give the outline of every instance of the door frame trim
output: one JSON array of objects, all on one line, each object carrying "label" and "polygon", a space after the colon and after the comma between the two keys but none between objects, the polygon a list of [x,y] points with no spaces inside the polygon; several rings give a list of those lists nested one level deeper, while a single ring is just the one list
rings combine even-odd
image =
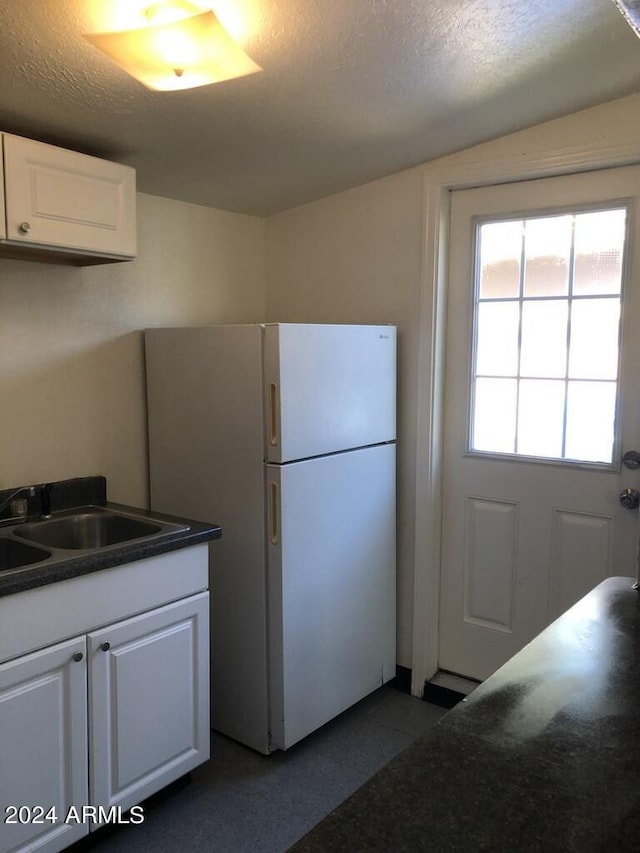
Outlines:
[{"label": "door frame trim", "polygon": [[458,155],[423,166],[422,250],[420,282],[417,407],[414,540],[414,576],[411,693],[422,698],[425,682],[437,672],[439,636],[438,626],[441,560],[442,480],[444,391],[444,359],[446,335],[447,263],[450,191],[595,170],[639,163],[640,137],[603,146],[589,143],[501,157],[477,151],[470,159],[461,159],[465,155]]}]

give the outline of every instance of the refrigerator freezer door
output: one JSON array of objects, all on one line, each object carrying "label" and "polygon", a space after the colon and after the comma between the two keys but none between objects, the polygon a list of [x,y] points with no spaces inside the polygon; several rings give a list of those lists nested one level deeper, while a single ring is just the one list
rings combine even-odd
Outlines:
[{"label": "refrigerator freezer door", "polygon": [[267,434],[266,441],[268,461],[281,463],[396,440],[396,329],[392,326],[273,324],[265,327],[264,349]]},{"label": "refrigerator freezer door", "polygon": [[287,748],[395,676],[395,444],[377,446],[281,466],[267,465],[268,544],[271,726],[272,747]]}]

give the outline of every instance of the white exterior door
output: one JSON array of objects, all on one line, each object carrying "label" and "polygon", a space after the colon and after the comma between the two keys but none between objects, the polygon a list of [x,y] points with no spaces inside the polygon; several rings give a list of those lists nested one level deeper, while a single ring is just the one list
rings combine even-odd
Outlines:
[{"label": "white exterior door", "polygon": [[456,192],[452,195],[446,368],[443,521],[439,669],[484,680],[550,622],[607,575],[636,576],[638,513],[621,507],[618,495],[628,487],[640,489],[640,473],[621,465],[623,453],[640,448],[640,299],[639,226],[640,168],[632,167]]}]

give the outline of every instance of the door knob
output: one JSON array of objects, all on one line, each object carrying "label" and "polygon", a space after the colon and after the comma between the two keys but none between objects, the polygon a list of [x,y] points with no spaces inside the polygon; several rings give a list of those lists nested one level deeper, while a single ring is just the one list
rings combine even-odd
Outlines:
[{"label": "door knob", "polygon": [[31,227],[30,223],[25,221],[26,222],[22,222],[18,227],[18,230],[23,234],[27,234],[31,231]]},{"label": "door knob", "polygon": [[633,450],[626,452],[623,456],[623,464],[628,468],[633,470],[640,467],[640,452]]},{"label": "door knob", "polygon": [[624,508],[631,509],[636,509],[640,504],[640,493],[637,489],[627,488],[619,495],[619,502]]}]

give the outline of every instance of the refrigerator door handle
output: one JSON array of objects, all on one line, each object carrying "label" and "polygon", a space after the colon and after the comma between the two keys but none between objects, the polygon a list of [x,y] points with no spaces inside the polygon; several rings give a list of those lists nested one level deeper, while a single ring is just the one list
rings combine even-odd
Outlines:
[{"label": "refrigerator door handle", "polygon": [[269,421],[270,443],[273,446],[277,446],[279,442],[278,429],[278,396],[276,383],[271,382],[269,388]]},{"label": "refrigerator door handle", "polygon": [[279,544],[280,536],[279,511],[279,505],[278,484],[273,481],[270,484],[270,512],[269,533],[271,544],[275,546]]}]

